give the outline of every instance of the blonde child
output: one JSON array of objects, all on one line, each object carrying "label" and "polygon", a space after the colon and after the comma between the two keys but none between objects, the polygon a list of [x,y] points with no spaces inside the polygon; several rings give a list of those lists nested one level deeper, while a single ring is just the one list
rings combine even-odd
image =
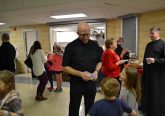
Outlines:
[{"label": "blonde child", "polygon": [[63,69],[62,65],[63,57],[63,49],[59,46],[57,46],[56,49],[56,51],[54,55],[55,59],[55,72],[56,80],[57,88],[53,91],[56,92],[62,92],[63,91],[62,88],[62,81],[63,83],[62,77],[62,73]]},{"label": "blonde child", "polygon": [[0,116],[21,116],[25,115],[23,113],[21,102],[21,99],[19,93],[15,91],[15,85],[14,74],[12,72],[5,70],[4,71],[0,71]]},{"label": "blonde child", "polygon": [[[53,77],[55,73],[57,88],[53,91],[56,92],[62,92],[62,80],[63,82],[62,78],[62,74],[63,68],[62,69],[63,54],[63,49],[59,46],[55,44],[53,47],[53,54],[49,54],[48,57],[48,61],[51,61],[52,64],[48,66],[48,73],[49,81],[52,77],[52,75]],[[49,90],[53,90],[53,78],[50,82],[51,86],[49,89]]]},{"label": "blonde child", "polygon": [[136,116],[136,115],[135,111],[131,109],[128,105],[117,98],[116,97],[118,94],[120,89],[120,85],[118,81],[116,79],[112,78],[104,78],[101,82],[101,88],[104,94],[105,98],[100,100],[96,102],[95,103],[91,108],[89,112],[89,115],[92,116],[122,116],[124,111],[125,112],[126,112],[130,114],[130,116]]},{"label": "blonde child", "polygon": [[[126,69],[125,67],[121,73],[121,78],[120,78],[123,82],[123,87],[122,85],[119,97],[121,100],[127,104],[138,113],[138,103],[140,100],[140,96],[141,94],[138,81],[138,72],[137,68],[133,67],[127,67]],[[123,116],[129,116],[129,114],[125,113],[124,112]]]}]

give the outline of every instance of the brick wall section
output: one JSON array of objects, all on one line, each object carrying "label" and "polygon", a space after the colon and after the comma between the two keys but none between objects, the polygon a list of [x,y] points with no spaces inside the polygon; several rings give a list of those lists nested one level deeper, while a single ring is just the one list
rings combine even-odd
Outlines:
[{"label": "brick wall section", "polygon": [[121,36],[121,20],[119,19],[113,19],[111,20],[107,20],[106,27],[107,30],[106,31],[107,36],[105,37],[110,38],[115,38],[116,39]]},{"label": "brick wall section", "polygon": [[[11,27],[10,30],[11,43],[17,48],[17,53],[18,53],[16,62],[17,72],[18,73],[25,73],[27,72],[26,67],[24,63],[25,57],[25,46],[23,36],[23,31],[31,29],[37,30],[38,31],[39,39],[40,43],[41,41],[42,46],[45,51],[49,51],[49,29],[48,25],[44,24],[40,24],[42,25],[35,25],[27,26],[23,26]],[[16,28],[16,30],[13,29]]]}]

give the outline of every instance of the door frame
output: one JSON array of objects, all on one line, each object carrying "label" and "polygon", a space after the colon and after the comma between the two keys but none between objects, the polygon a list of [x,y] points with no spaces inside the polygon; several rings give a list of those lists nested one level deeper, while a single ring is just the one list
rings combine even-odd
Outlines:
[{"label": "door frame", "polygon": [[27,43],[26,34],[25,36],[26,32],[36,32],[36,40],[39,40],[39,34],[38,30],[34,29],[25,29],[27,30],[23,30],[23,35],[24,47],[24,51],[25,59],[28,55],[29,50],[28,52],[27,49]]}]

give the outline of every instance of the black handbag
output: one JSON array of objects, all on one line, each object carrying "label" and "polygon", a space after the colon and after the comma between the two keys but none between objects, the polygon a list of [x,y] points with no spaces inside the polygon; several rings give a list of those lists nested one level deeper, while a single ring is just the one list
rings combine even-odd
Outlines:
[{"label": "black handbag", "polygon": [[26,60],[24,62],[28,68],[29,67],[31,70],[32,68],[32,61],[29,55]]}]

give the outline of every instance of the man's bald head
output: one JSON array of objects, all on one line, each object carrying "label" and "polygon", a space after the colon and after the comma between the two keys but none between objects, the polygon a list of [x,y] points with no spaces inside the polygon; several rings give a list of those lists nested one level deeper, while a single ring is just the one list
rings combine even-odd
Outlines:
[{"label": "man's bald head", "polygon": [[78,31],[77,34],[79,35],[79,39],[85,44],[88,43],[89,38],[90,34],[90,30],[89,26],[86,22],[82,21],[78,23],[77,30]]},{"label": "man's bald head", "polygon": [[80,30],[80,32],[84,30],[86,30],[90,31],[89,26],[86,22],[82,21],[78,23],[77,29],[78,33]]}]

